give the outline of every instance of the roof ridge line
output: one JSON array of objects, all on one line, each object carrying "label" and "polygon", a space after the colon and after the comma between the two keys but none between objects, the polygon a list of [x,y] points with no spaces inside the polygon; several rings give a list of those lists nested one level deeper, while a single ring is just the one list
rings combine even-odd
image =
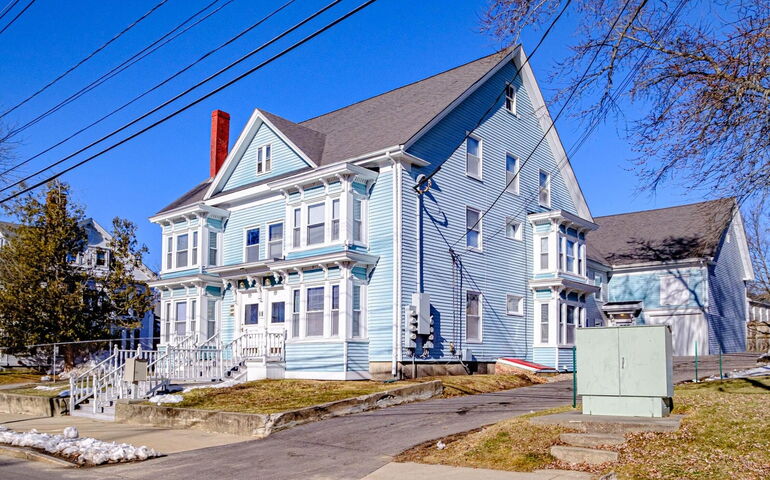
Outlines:
[{"label": "roof ridge line", "polygon": [[376,98],[396,91],[425,81],[463,67],[481,60],[489,58],[495,55],[503,54],[501,58],[508,54],[510,50],[514,49],[516,47],[499,50],[491,54],[480,57],[457,66],[434,74],[406,84],[391,89],[376,95],[371,96],[349,104],[321,114],[308,118],[297,123],[298,124],[304,126],[303,124],[310,121],[345,109],[353,106]]},{"label": "roof ridge line", "polygon": [[662,207],[650,209],[641,210],[629,212],[625,212],[594,217],[595,221],[596,220],[603,218],[613,217],[625,215],[630,215],[639,213],[652,212],[656,211],[673,209],[683,207],[687,207],[696,205],[703,204],[711,203],[720,201],[733,199],[736,197],[722,197],[715,199],[702,201],[670,206],[668,207]]}]

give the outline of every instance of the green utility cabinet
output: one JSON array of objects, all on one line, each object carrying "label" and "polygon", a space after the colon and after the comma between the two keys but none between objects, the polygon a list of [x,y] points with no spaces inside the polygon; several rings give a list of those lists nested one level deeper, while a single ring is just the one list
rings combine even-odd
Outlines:
[{"label": "green utility cabinet", "polygon": [[576,331],[576,359],[577,393],[582,396],[583,414],[624,416],[661,417],[669,415],[672,405],[673,387],[672,340],[670,328],[666,325],[653,326],[643,325],[638,326],[602,327],[581,328]]}]

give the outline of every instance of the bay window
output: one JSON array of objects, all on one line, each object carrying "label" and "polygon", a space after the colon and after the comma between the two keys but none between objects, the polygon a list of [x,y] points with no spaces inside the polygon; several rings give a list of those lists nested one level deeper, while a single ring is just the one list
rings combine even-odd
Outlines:
[{"label": "bay window", "polygon": [[307,240],[307,245],[311,245],[324,243],[325,239],[325,204],[323,203],[313,205],[309,205],[307,209],[308,213]]},{"label": "bay window", "polygon": [[315,287],[306,289],[306,336],[322,336],[324,323],[324,287]]},{"label": "bay window", "polygon": [[339,285],[333,285],[331,288],[331,336],[338,336],[339,334],[340,307],[339,306]]},{"label": "bay window", "polygon": [[547,270],[549,267],[549,236],[541,236],[540,239],[540,270]]}]

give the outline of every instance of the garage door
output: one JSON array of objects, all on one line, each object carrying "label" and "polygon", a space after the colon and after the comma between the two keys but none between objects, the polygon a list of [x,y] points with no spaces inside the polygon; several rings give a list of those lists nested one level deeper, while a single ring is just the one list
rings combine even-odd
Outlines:
[{"label": "garage door", "polygon": [[695,355],[695,347],[697,343],[697,351],[699,355],[704,355],[708,354],[708,328],[706,320],[702,314],[679,314],[677,315],[648,315],[646,319],[647,323],[655,325],[667,325],[671,326],[672,333],[673,355],[678,356],[691,356]]}]

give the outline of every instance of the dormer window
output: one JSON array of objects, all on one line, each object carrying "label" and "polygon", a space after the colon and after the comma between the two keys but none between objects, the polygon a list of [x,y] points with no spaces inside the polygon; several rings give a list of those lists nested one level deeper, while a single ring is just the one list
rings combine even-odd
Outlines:
[{"label": "dormer window", "polygon": [[271,171],[271,144],[260,146],[257,150],[256,168],[256,172],[259,176],[259,174],[267,173]]}]

